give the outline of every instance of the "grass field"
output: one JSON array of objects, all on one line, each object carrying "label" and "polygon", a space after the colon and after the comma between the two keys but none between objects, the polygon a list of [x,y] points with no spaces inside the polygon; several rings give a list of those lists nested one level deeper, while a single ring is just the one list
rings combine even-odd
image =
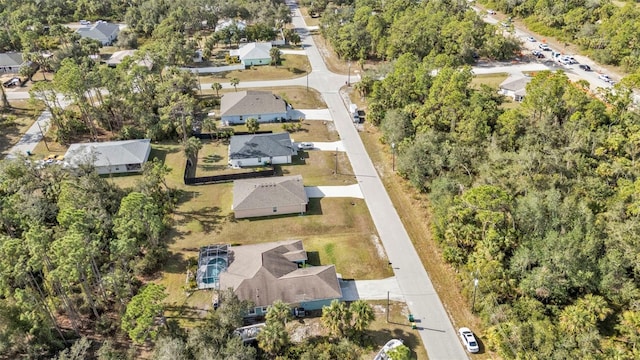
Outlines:
[{"label": "grass field", "polygon": [[289,79],[303,76],[311,67],[306,56],[302,55],[288,54],[282,55],[282,63],[276,66],[271,65],[259,66],[255,66],[242,70],[237,70],[215,73],[208,75],[200,76],[200,83],[227,82],[233,78],[239,79],[241,84],[244,81],[249,81],[260,80],[264,81],[269,80],[278,80]]},{"label": "grass field", "polygon": [[480,88],[480,85],[483,84],[488,86],[492,88],[498,89],[501,83],[508,78],[508,73],[496,73],[492,74],[475,75],[472,80],[471,85],[475,88]]}]

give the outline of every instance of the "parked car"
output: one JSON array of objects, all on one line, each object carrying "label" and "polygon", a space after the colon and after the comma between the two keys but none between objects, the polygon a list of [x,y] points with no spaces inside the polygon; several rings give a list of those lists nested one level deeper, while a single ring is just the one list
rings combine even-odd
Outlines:
[{"label": "parked car", "polygon": [[538,45],[539,49],[543,50],[544,51],[551,51],[551,49],[548,44],[544,43],[542,43]]},{"label": "parked car", "polygon": [[493,9],[488,9],[487,12],[489,15],[496,15],[496,11],[492,10]]},{"label": "parked car", "polygon": [[479,346],[477,341],[473,333],[469,328],[463,327],[458,330],[459,334],[465,347],[469,352],[473,353],[477,353],[479,350]]},{"label": "parked car", "polygon": [[298,148],[301,149],[312,149],[314,148],[314,144],[311,142],[302,142],[298,144]]},{"label": "parked car", "polygon": [[14,77],[8,80],[3,83],[3,86],[8,88],[21,85],[21,81],[20,78],[16,77]]},{"label": "parked car", "polygon": [[80,20],[80,24],[83,25],[90,25],[91,23],[90,21],[86,20]]},{"label": "parked car", "polygon": [[526,41],[532,42],[536,42],[536,39],[532,36],[530,36],[526,38],[528,40]]},{"label": "parked car", "polygon": [[592,70],[589,65],[584,64],[580,64],[579,67],[581,69],[585,71],[592,71]]},{"label": "parked car", "polygon": [[541,51],[537,50],[533,50],[532,53],[533,57],[534,55],[535,57],[540,59],[545,58],[544,52],[543,54]]}]

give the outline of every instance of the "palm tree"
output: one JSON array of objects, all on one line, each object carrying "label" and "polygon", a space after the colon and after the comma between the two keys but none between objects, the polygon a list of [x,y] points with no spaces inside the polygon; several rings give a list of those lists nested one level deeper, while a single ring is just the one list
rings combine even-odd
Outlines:
[{"label": "palm tree", "polygon": [[356,300],[350,304],[349,308],[351,315],[352,328],[354,332],[359,335],[366,330],[371,323],[375,318],[375,314],[373,310],[370,305],[363,300]]},{"label": "palm tree", "polygon": [[257,338],[259,347],[273,357],[281,353],[289,343],[289,335],[284,326],[284,325],[279,322],[274,321],[268,322],[261,330]]},{"label": "palm tree", "polygon": [[194,137],[189,137],[185,143],[183,144],[184,148],[185,156],[186,154],[187,159],[193,159],[196,155],[197,157],[198,151],[202,148],[202,144],[201,142],[198,138]]},{"label": "palm tree", "polygon": [[350,321],[351,315],[349,310],[344,302],[334,299],[329,306],[324,306],[322,312],[322,322],[330,333],[334,336],[339,337],[343,337]]},{"label": "palm tree", "polygon": [[239,79],[234,77],[235,78],[230,79],[230,83],[234,88],[237,93],[237,85],[238,85],[240,81]]},{"label": "palm tree", "polygon": [[281,53],[280,49],[274,47],[270,49],[270,55],[272,64],[277,67],[281,60]]},{"label": "palm tree", "polygon": [[222,85],[220,83],[216,82],[215,82],[211,84],[211,88],[216,92],[216,97],[219,97],[219,90],[223,89],[222,88]]},{"label": "palm tree", "polygon": [[287,321],[292,318],[291,308],[288,304],[278,300],[270,306],[266,316],[266,323],[273,322],[277,322],[282,324],[286,326]]}]

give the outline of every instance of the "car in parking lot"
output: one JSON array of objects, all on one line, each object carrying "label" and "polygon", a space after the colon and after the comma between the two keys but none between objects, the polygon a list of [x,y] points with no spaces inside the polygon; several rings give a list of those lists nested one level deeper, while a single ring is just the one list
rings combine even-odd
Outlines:
[{"label": "car in parking lot", "polygon": [[532,42],[536,42],[536,39],[532,36],[530,36],[526,38],[528,40],[526,41]]},{"label": "car in parking lot", "polygon": [[463,327],[458,330],[458,332],[460,337],[466,349],[471,353],[477,353],[479,350],[479,346],[477,341],[473,333],[469,328]]},{"label": "car in parking lot", "polygon": [[544,51],[551,51],[551,49],[548,44],[544,43],[542,43],[538,45],[539,49],[543,50]]},{"label": "car in parking lot", "polygon": [[545,58],[544,52],[543,54],[541,51],[537,50],[533,50],[532,53],[532,55],[539,59]]},{"label": "car in parking lot", "polygon": [[581,69],[585,71],[590,71],[592,70],[589,65],[584,64],[580,64],[579,67]]}]

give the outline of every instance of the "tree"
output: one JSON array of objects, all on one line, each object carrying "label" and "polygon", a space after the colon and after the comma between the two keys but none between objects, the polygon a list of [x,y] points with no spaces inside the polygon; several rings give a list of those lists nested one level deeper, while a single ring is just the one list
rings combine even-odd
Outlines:
[{"label": "tree", "polygon": [[187,141],[183,146],[184,146],[184,152],[187,158],[188,159],[192,159],[196,157],[199,151],[202,147],[202,142],[198,138],[191,136]]},{"label": "tree", "polygon": [[258,335],[258,341],[259,347],[273,357],[277,355],[282,354],[289,342],[289,335],[284,325],[277,321],[273,320],[267,322]]},{"label": "tree", "polygon": [[122,328],[136,344],[143,344],[148,337],[153,340],[157,335],[157,323],[160,316],[161,318],[164,307],[162,301],[167,295],[163,286],[152,283],[149,283],[143,287],[137,295],[135,295],[127,305],[125,313],[122,318],[121,323]]},{"label": "tree", "polygon": [[222,84],[218,83],[219,82],[215,82],[211,84],[211,88],[216,92],[216,97],[219,97],[219,90],[223,89],[222,88]]},{"label": "tree", "polygon": [[333,337],[342,337],[346,335],[351,319],[351,313],[345,303],[335,299],[328,306],[324,306],[322,310],[322,321],[325,326]]},{"label": "tree", "polygon": [[256,118],[250,118],[248,119],[247,119],[245,124],[247,128],[248,131],[253,134],[254,133],[258,131],[260,127],[260,124]]},{"label": "tree", "polygon": [[275,47],[272,47],[270,50],[271,63],[275,66],[277,67],[277,66],[281,61],[281,54],[282,54],[279,48]]},{"label": "tree", "polygon": [[276,300],[269,308],[266,317],[266,321],[269,322],[271,321],[280,323],[286,326],[287,321],[292,318],[292,314],[290,306],[286,303],[280,300]]},{"label": "tree", "polygon": [[349,309],[350,314],[351,312],[351,328],[355,337],[360,337],[369,326],[375,319],[375,314],[372,308],[366,301],[362,300],[356,300],[350,304]]},{"label": "tree", "polygon": [[162,337],[158,339],[157,344],[154,351],[153,359],[158,360],[189,360],[187,346],[183,340],[178,338],[166,337]]},{"label": "tree", "polygon": [[401,345],[389,351],[387,351],[387,354],[390,360],[410,360],[411,358],[411,350],[405,345]]},{"label": "tree", "polygon": [[239,79],[234,77],[235,78],[230,79],[230,83],[234,88],[237,93],[237,86],[239,85],[240,81]]},{"label": "tree", "polygon": [[91,341],[86,338],[87,337],[83,337],[75,342],[70,348],[66,349],[59,353],[55,360],[83,360],[87,358],[87,352],[91,345]]}]

